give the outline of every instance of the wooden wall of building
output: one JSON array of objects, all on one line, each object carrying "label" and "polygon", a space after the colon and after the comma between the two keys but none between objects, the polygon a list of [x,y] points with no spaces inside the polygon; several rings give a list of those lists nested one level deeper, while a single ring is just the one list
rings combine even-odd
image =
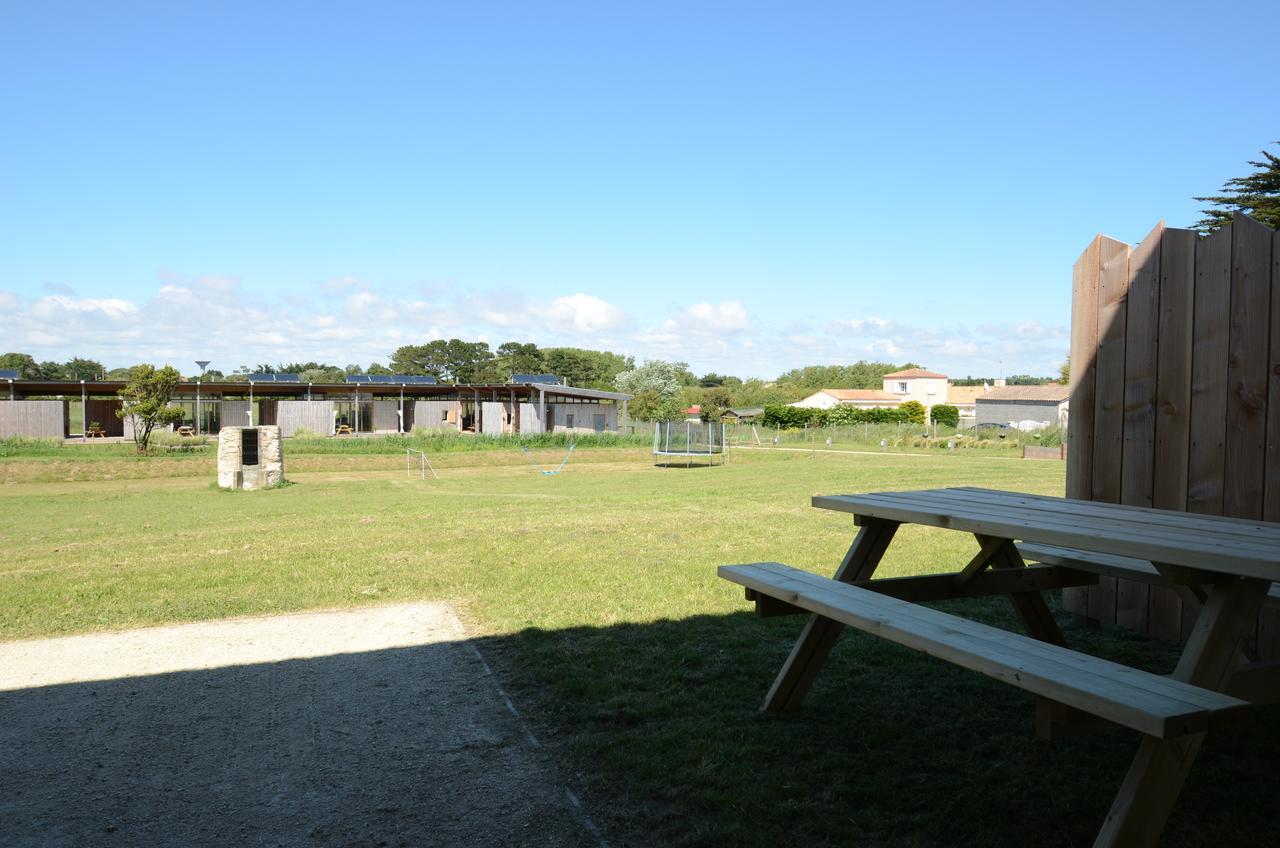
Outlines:
[{"label": "wooden wall of building", "polygon": [[0,401],[0,438],[16,437],[35,438],[64,438],[66,431],[66,403],[62,400],[6,400]]},{"label": "wooden wall of building", "polygon": [[[1190,230],[1157,227],[1135,247],[1100,235],[1088,247],[1074,266],[1071,350],[1071,387],[1067,497],[1280,522],[1280,234],[1241,215],[1232,224],[1205,238]],[[1103,578],[1097,586],[1064,591],[1064,604],[1076,615],[1104,625],[1115,624],[1171,640],[1184,639],[1195,615],[1172,590]],[[1280,614],[1267,609],[1259,628],[1259,650],[1266,656],[1280,656]]]},{"label": "wooden wall of building", "polygon": [[[456,430],[459,428],[458,419],[459,402],[453,400],[420,400],[413,403],[413,424],[415,428]],[[453,420],[448,420],[445,416],[451,416]]]},{"label": "wooden wall of building", "polygon": [[280,429],[282,437],[292,437],[301,428],[320,435],[334,435],[334,401],[301,401],[280,400],[276,408],[276,422]]}]

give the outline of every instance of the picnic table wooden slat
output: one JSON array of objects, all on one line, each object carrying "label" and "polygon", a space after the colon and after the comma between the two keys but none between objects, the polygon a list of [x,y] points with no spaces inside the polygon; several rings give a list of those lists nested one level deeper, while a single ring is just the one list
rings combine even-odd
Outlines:
[{"label": "picnic table wooden slat", "polygon": [[956,487],[934,491],[962,493],[979,501],[1019,506],[1112,519],[1122,516],[1125,522],[1179,530],[1202,529],[1215,534],[1237,535],[1247,539],[1272,536],[1280,539],[1280,525],[1252,519],[1200,515],[1162,508],[1104,504],[1096,502],[1017,492],[1011,492],[971,487]]},{"label": "picnic table wooden slat", "polygon": [[1188,531],[1146,529],[1123,520],[1089,516],[1054,515],[1034,510],[997,510],[989,505],[969,503],[948,494],[912,492],[813,497],[813,506],[881,519],[915,523],[990,535],[1148,559],[1155,562],[1270,579],[1280,576],[1280,527],[1261,534],[1258,541],[1237,538],[1227,534],[1217,536],[1202,530]]},{"label": "picnic table wooden slat", "polygon": [[[816,496],[814,506],[876,517],[883,511],[909,511],[934,526],[977,532],[972,526],[975,522],[997,523],[1001,529],[1014,531],[1008,537],[1032,539],[1018,534],[1023,529],[1041,533],[1069,533],[1080,541],[1065,546],[1138,556],[1170,564],[1214,568],[1218,562],[1206,559],[1207,554],[1248,559],[1269,563],[1280,563],[1280,535],[1266,534],[1251,538],[1230,534],[1216,535],[1200,530],[1161,529],[1128,522],[1122,517],[1075,515],[1068,512],[1049,512],[965,501],[945,492],[934,493],[905,492],[836,496]],[[1144,550],[1169,549],[1174,559],[1161,559],[1149,554],[1131,554],[1126,551],[1109,551],[1096,545],[1129,542]]]}]

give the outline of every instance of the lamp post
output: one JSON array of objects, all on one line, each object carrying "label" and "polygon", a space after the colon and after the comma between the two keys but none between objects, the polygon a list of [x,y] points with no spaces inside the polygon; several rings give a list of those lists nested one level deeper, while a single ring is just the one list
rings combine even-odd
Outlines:
[{"label": "lamp post", "polygon": [[82,441],[87,441],[87,426],[88,422],[87,415],[87,404],[86,381],[82,378],[80,382],[82,390]]},{"label": "lamp post", "polygon": [[197,377],[196,384],[195,415],[195,430],[198,437],[201,433],[201,398],[200,394],[201,386],[201,380]]},{"label": "lamp post", "polygon": [[252,415],[254,399],[253,398],[253,388],[254,384],[252,380],[249,383],[250,388],[249,401],[250,406],[246,413],[249,417],[249,426],[253,427],[253,413]]}]

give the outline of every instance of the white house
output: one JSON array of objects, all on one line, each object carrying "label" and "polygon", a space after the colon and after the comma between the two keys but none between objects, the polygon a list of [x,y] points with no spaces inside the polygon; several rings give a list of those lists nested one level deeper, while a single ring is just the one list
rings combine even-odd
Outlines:
[{"label": "white house", "polygon": [[877,390],[855,389],[822,389],[809,396],[790,405],[794,407],[806,408],[827,409],[842,405],[854,406],[858,408],[890,408],[898,406],[901,400],[893,395]]},{"label": "white house", "polygon": [[912,368],[883,375],[883,391],[897,398],[899,403],[913,400],[917,401],[927,408],[948,403],[948,379],[945,375],[919,368]]}]

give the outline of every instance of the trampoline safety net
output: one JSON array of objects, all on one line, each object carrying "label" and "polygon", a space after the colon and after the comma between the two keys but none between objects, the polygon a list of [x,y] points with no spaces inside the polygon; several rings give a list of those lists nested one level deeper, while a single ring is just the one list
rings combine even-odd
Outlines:
[{"label": "trampoline safety net", "polygon": [[684,421],[660,421],[655,428],[653,450],[656,465],[682,464],[689,465],[696,461],[704,461],[709,464],[715,464],[718,458],[722,464],[725,459],[725,429],[723,424],[688,420]]}]

